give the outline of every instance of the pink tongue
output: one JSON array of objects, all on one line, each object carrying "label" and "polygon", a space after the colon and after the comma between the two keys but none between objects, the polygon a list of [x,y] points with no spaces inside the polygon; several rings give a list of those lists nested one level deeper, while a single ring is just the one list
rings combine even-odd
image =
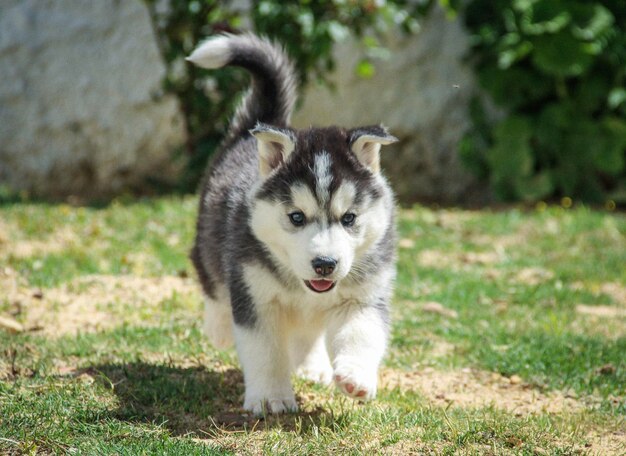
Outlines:
[{"label": "pink tongue", "polygon": [[310,283],[313,288],[317,291],[325,291],[329,289],[330,289],[333,284],[333,281],[321,279],[322,280],[310,280]]}]

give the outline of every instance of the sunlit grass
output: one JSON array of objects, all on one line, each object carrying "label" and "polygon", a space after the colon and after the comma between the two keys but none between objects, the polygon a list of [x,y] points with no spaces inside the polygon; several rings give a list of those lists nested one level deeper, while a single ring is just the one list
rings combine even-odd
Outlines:
[{"label": "sunlit grass", "polygon": [[[197,199],[175,197],[113,203],[103,208],[77,208],[66,205],[10,204],[0,207],[0,283],[8,292],[0,295],[0,313],[26,325],[26,331],[17,335],[0,330],[0,452],[17,453],[121,453],[223,454],[244,452],[282,454],[374,453],[569,454],[579,451],[617,453],[624,443],[626,320],[622,312],[626,305],[626,216],[581,208],[542,207],[539,212],[513,208],[505,211],[430,210],[419,206],[401,211],[399,259],[392,336],[385,369],[395,374],[448,371],[486,372],[501,380],[511,379],[512,388],[494,390],[504,398],[529,389],[536,395],[566,394],[578,408],[518,413],[485,403],[482,407],[437,399],[421,387],[382,388],[375,403],[360,406],[326,388],[298,380],[295,384],[303,412],[258,423],[239,411],[243,386],[234,351],[215,352],[200,334],[200,298],[195,287],[163,288],[163,294],[139,289],[129,278],[144,277],[158,290],[160,280],[181,281],[193,272],[187,256],[192,241]],[[63,310],[108,276],[120,277],[115,288],[76,308],[106,320],[100,325],[66,332],[58,319],[59,328],[36,328],[29,314],[38,308],[64,315]],[[579,305],[615,310],[614,316],[579,314]],[[424,312],[425,303],[438,303],[442,312]],[[77,321],[89,322],[90,314]],[[66,300],[49,302],[61,295]]]}]

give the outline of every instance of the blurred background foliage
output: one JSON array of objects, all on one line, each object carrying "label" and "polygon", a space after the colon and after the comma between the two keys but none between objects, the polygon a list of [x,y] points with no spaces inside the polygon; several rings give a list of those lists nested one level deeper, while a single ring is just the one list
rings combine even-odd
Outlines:
[{"label": "blurred background foliage", "polygon": [[460,16],[472,38],[468,61],[473,65],[482,91],[471,104],[472,126],[458,148],[466,166],[480,178],[488,181],[496,196],[507,201],[532,201],[566,196],[591,202],[611,200],[626,204],[626,3],[622,0],[470,0],[463,2],[443,0],[345,0],[295,1],[266,0],[250,2],[199,0],[169,0],[145,0],[150,9],[162,52],[168,66],[165,88],[179,97],[186,120],[189,138],[186,148],[187,170],[180,185],[183,191],[194,191],[206,163],[224,135],[232,111],[248,82],[245,73],[230,68],[211,72],[188,65],[184,59],[203,38],[218,33],[251,29],[282,42],[296,64],[301,82],[321,80],[334,68],[333,46],[350,35],[359,36],[364,55],[354,70],[363,78],[371,77],[375,69],[370,59],[385,53],[382,36],[392,30],[414,33],[419,29],[419,22],[437,2],[452,16]]},{"label": "blurred background foliage", "polygon": [[150,10],[160,47],[168,68],[164,89],[177,95],[187,122],[189,140],[186,146],[187,167],[180,185],[182,191],[195,191],[207,161],[225,134],[230,118],[243,91],[248,85],[247,75],[237,69],[229,68],[219,71],[209,71],[187,64],[184,59],[204,38],[218,33],[251,30],[281,42],[294,61],[302,84],[312,79],[325,81],[324,77],[334,66],[332,51],[335,44],[353,34],[363,39],[364,56],[355,70],[364,77],[371,75],[374,69],[368,58],[385,51],[378,37],[394,27],[410,32],[417,30],[417,18],[421,17],[432,4],[432,0],[403,0],[390,2],[371,0],[326,0],[316,1],[264,0],[251,2],[248,11],[241,2],[208,0],[145,0]]},{"label": "blurred background foliage", "polygon": [[489,181],[498,196],[505,200],[536,200],[544,198],[566,196],[593,202],[610,199],[626,203],[626,3],[622,0],[581,1],[571,0],[473,0],[468,3],[463,13],[466,25],[472,36],[471,58],[480,84],[501,112],[493,116],[484,98],[476,98],[472,105],[474,127],[461,144],[460,151],[465,163],[476,173]]}]

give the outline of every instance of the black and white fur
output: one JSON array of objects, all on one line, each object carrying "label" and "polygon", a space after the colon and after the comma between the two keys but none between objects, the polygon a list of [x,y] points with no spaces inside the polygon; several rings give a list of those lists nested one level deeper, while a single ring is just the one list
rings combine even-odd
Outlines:
[{"label": "black and white fur", "polygon": [[293,67],[281,49],[268,41],[248,34],[215,36],[202,44],[187,59],[203,68],[217,68],[227,65],[241,66],[252,74],[252,86],[236,113],[226,141],[209,168],[202,188],[195,244],[191,255],[205,293],[205,330],[216,347],[225,348],[235,342],[245,379],[244,408],[257,414],[297,410],[290,374],[294,373],[328,384],[334,381],[342,392],[356,399],[370,399],[376,395],[378,368],[385,351],[388,337],[389,304],[395,272],[394,198],[379,169],[379,147],[397,141],[383,127],[371,126],[348,130],[336,127],[295,130],[288,123],[297,96]]}]

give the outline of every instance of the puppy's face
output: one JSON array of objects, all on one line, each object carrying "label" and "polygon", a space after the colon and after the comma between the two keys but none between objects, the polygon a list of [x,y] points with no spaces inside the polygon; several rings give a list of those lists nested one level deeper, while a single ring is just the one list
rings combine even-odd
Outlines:
[{"label": "puppy's face", "polygon": [[[260,150],[262,183],[255,197],[251,217],[251,227],[257,238],[263,242],[284,268],[290,270],[307,290],[314,293],[328,293],[349,274],[359,275],[358,260],[385,234],[391,222],[391,205],[376,163],[364,162],[354,150],[355,135],[339,129],[314,129],[297,133],[290,131],[273,146],[280,150],[268,162],[263,163],[263,151]],[[378,140],[390,142],[392,138],[388,136],[375,136]],[[288,150],[287,156],[281,154]]]}]

